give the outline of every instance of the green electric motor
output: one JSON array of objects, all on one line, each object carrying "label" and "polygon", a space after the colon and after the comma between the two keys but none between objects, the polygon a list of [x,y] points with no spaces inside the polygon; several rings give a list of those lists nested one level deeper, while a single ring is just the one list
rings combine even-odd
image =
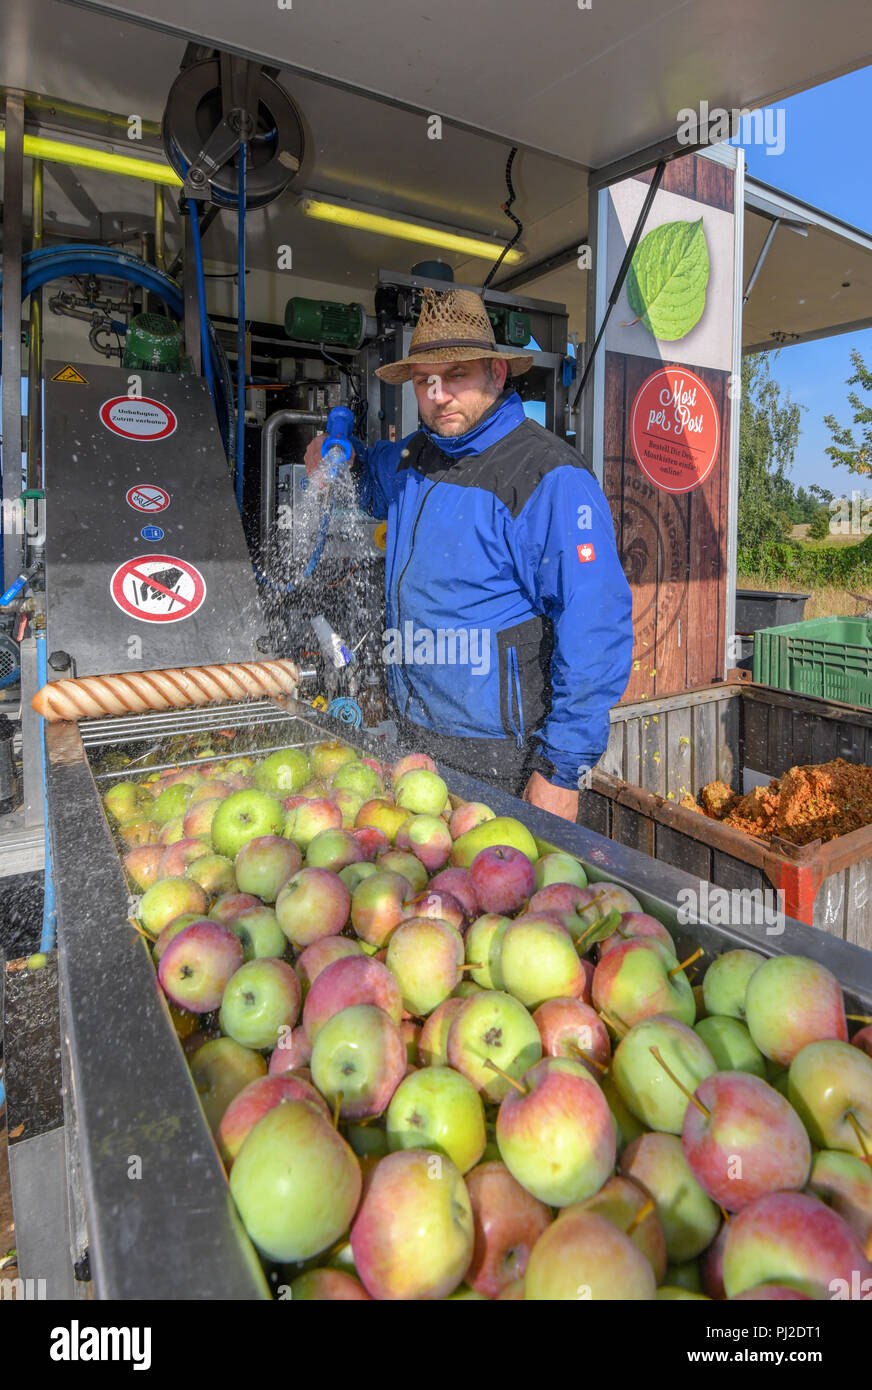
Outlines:
[{"label": "green electric motor", "polygon": [[530,316],[524,313],[501,307],[488,306],[487,313],[493,327],[496,340],[498,343],[516,347],[524,347],[529,340],[532,330]]},{"label": "green electric motor", "polygon": [[356,348],[362,345],[365,332],[365,307],[359,303],[343,304],[339,302],[293,297],[286,304],[284,323],[286,334],[292,340]]},{"label": "green electric motor", "polygon": [[183,340],[182,329],[171,319],[160,314],[143,313],[133,317],[129,323],[122,363],[123,367],[170,373],[179,372]]}]

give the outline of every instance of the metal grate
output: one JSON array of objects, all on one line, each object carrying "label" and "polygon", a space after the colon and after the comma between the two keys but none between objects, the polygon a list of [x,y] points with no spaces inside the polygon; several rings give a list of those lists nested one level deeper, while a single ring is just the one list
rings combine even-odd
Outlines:
[{"label": "metal grate", "polygon": [[205,733],[222,729],[230,724],[236,729],[283,722],[297,718],[295,714],[282,709],[269,700],[255,702],[227,703],[202,709],[172,710],[80,721],[79,730],[85,749],[145,739],[170,738],[189,733]]}]

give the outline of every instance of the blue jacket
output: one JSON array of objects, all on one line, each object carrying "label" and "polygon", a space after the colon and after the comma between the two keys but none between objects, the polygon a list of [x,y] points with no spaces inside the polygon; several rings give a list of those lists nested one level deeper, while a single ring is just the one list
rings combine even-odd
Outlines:
[{"label": "blue jacket", "polygon": [[398,443],[381,441],[367,449],[357,440],[359,501],[367,512],[387,521],[385,658],[390,695],[402,716],[438,733],[475,738],[511,738],[541,754],[535,765],[556,785],[575,789],[583,772],[596,764],[607,746],[610,708],[621,698],[629,676],[632,650],[631,593],[617,554],[611,515],[602,491],[574,448],[526,417],[515,392],[502,396],[474,429],[459,438],[443,438],[423,428]]}]

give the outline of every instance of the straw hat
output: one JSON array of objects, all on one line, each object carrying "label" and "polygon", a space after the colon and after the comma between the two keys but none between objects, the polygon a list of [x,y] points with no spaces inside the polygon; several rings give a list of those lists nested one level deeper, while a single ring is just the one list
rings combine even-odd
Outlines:
[{"label": "straw hat", "polygon": [[400,384],[409,380],[414,367],[421,364],[467,361],[485,358],[502,358],[507,361],[509,376],[518,376],[529,370],[533,363],[533,355],[513,353],[497,349],[493,329],[481,297],[472,291],[457,288],[443,293],[426,288],[418,322],[413,332],[408,356],[400,361],[377,368],[376,375],[389,384]]}]

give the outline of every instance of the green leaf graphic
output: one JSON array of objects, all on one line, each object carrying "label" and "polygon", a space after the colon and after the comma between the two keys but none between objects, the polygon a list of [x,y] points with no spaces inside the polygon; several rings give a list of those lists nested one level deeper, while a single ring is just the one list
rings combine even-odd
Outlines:
[{"label": "green leaf graphic", "polygon": [[700,319],[705,306],[705,294],[710,272],[708,252],[701,218],[695,222],[677,221],[664,224],[652,230],[640,242],[633,256],[627,278],[627,294],[631,308],[656,339],[673,342],[686,335]]}]

